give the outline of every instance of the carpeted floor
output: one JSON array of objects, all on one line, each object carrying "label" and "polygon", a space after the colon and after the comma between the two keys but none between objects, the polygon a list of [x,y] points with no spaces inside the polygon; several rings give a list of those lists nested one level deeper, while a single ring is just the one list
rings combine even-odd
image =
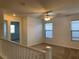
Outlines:
[{"label": "carpeted floor", "polygon": [[38,49],[45,50],[50,47],[53,47],[51,45],[44,43],[40,44],[38,44],[30,47],[32,47]]},{"label": "carpeted floor", "polygon": [[1,57],[0,55],[0,59],[4,59]]}]

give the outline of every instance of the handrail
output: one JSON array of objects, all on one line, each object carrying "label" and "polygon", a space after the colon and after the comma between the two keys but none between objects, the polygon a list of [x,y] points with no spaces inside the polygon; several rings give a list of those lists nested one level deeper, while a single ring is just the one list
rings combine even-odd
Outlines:
[{"label": "handrail", "polygon": [[8,40],[0,39],[6,41],[7,41],[14,44],[18,45],[25,48],[31,49],[38,52],[45,53],[46,53],[46,51],[34,48],[26,46],[24,46],[16,42]]},{"label": "handrail", "polygon": [[1,49],[2,47],[2,57],[5,59],[46,59],[47,55],[47,52],[45,51],[36,49],[31,47],[27,47],[17,43],[10,41],[2,39],[0,41],[2,42],[0,44],[2,45]]}]

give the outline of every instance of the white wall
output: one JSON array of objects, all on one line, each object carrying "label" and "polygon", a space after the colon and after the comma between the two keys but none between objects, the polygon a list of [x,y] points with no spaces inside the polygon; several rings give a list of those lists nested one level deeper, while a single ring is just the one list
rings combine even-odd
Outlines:
[{"label": "white wall", "polygon": [[4,38],[3,37],[3,20],[4,22],[3,18],[3,14],[1,10],[0,11],[0,39]]},{"label": "white wall", "polygon": [[53,19],[54,21],[54,38],[51,40],[46,40],[47,43],[56,45],[60,46],[69,47],[75,48],[79,48],[79,41],[72,41],[71,38],[70,25],[71,20],[75,19],[73,20],[78,19],[79,19],[79,15],[74,14],[76,15],[64,16],[58,16]]},{"label": "white wall", "polygon": [[10,27],[11,22],[19,22],[20,28],[19,27],[20,31],[20,42],[22,38],[21,33],[21,24],[22,20],[21,17],[17,16],[19,15],[13,16],[13,14],[11,13],[4,13],[3,15],[5,16],[3,17],[5,21],[6,19],[7,25],[7,38],[6,39],[11,41],[11,38]]},{"label": "white wall", "polygon": [[24,17],[21,21],[21,39],[20,44],[24,46],[27,46],[27,17]]},{"label": "white wall", "polygon": [[20,17],[16,15],[16,17],[13,17],[12,14],[6,13],[8,14],[4,14],[4,18],[7,22],[8,28],[7,27],[8,31],[8,34],[7,32],[8,38],[9,41],[11,37],[10,36],[10,23],[11,21],[20,22],[20,44],[25,46],[29,46],[41,43],[43,38],[41,37],[43,36],[42,33],[42,24],[41,19],[38,19],[40,18],[32,15],[33,16],[29,15],[31,16],[26,16],[28,15],[21,17],[20,15]]},{"label": "white wall", "polygon": [[[0,42],[1,43],[2,43],[1,39],[3,39],[3,20],[4,22],[3,17],[3,13],[0,9]],[[2,46],[0,43],[0,51],[0,56],[2,56]]]},{"label": "white wall", "polygon": [[27,45],[29,46],[41,43],[43,38],[41,37],[43,36],[42,33],[42,24],[41,19],[37,18],[39,17],[32,16],[28,16],[27,21]]}]

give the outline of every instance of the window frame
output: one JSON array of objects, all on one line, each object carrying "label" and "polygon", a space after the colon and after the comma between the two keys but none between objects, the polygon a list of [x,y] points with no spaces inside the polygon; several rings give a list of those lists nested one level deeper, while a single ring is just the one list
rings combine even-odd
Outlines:
[{"label": "window frame", "polygon": [[[43,25],[44,37],[46,39],[53,39],[54,37],[54,22],[50,21],[46,21],[46,23],[45,21]],[[48,23],[52,23],[52,25],[53,29],[51,30],[45,30],[45,24]],[[46,31],[52,31],[52,38],[47,38],[46,35]]]},{"label": "window frame", "polygon": [[[4,22],[6,25],[5,24],[6,27],[6,33],[5,30],[3,30],[4,39],[7,40],[8,38],[8,24],[7,20],[4,20]],[[3,25],[3,29],[5,29],[4,27],[4,23]]]},{"label": "window frame", "polygon": [[13,34],[15,33],[15,25],[10,25],[10,33]]},{"label": "window frame", "polygon": [[[72,32],[79,32],[79,30],[73,30],[71,29],[72,28],[72,21],[79,21],[77,18],[76,20],[71,20],[71,22],[70,22],[70,32],[71,32],[71,39],[72,41],[79,41],[79,40],[75,40],[77,38],[79,39],[79,37],[74,37],[72,36],[73,35]],[[74,39],[74,40],[73,40]]]}]

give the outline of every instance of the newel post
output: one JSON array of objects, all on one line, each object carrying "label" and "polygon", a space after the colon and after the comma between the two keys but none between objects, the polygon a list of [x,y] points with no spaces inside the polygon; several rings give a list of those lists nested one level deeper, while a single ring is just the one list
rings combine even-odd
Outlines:
[{"label": "newel post", "polygon": [[46,59],[53,59],[53,51],[52,47],[48,46],[46,48],[47,52],[46,55]]}]

